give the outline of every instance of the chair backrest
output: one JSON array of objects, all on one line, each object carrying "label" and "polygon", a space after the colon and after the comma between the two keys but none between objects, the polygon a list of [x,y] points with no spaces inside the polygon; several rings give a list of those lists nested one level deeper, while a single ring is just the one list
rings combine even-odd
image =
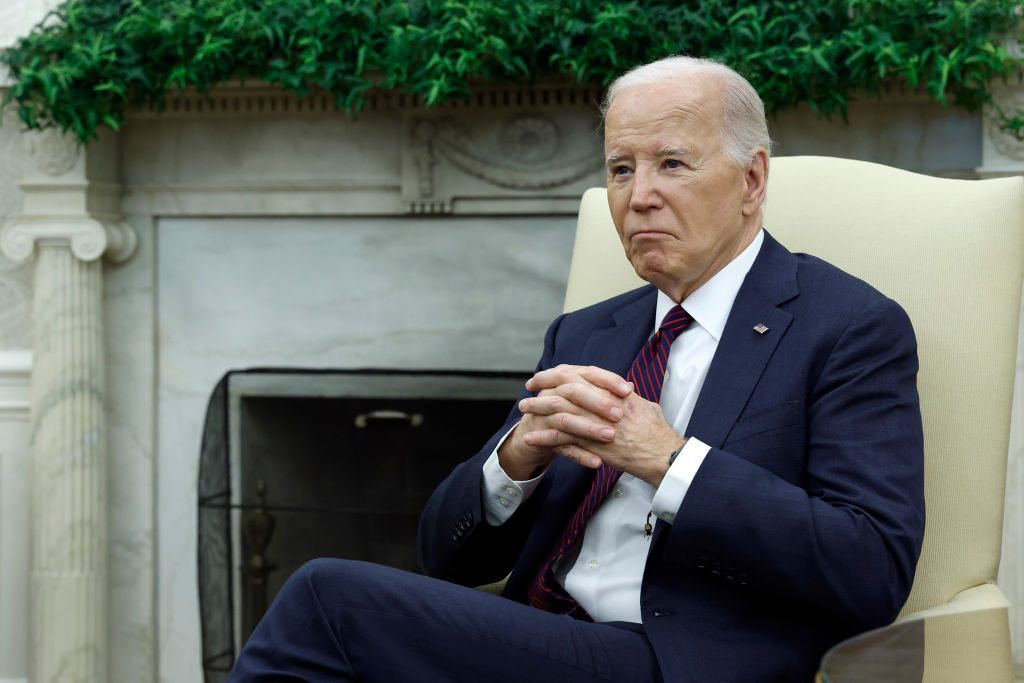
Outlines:
[{"label": "chair backrest", "polygon": [[[903,614],[942,604],[964,589],[995,580],[999,563],[1006,468],[1024,260],[1024,177],[979,181],[939,179],[871,163],[827,157],[783,157],[771,159],[764,225],[790,251],[812,253],[863,279],[905,307],[917,333],[921,368],[918,381],[925,433],[927,532],[914,586]],[[607,207],[605,189],[595,187],[583,196],[564,309],[573,310],[643,284],[625,259]]]}]

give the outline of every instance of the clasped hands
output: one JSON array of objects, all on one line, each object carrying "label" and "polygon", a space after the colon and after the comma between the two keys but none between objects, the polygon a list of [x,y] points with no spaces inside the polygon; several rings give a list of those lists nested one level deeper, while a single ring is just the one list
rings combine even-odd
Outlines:
[{"label": "clasped hands", "polygon": [[525,385],[529,391],[538,392],[536,396],[522,399],[518,406],[524,417],[499,450],[499,464],[512,479],[524,480],[559,456],[568,458],[586,467],[597,468],[604,462],[622,471],[630,473],[657,488],[668,469],[670,455],[685,442],[666,421],[658,404],[646,400],[635,393],[631,384],[613,372],[592,366],[561,365],[536,373]]}]

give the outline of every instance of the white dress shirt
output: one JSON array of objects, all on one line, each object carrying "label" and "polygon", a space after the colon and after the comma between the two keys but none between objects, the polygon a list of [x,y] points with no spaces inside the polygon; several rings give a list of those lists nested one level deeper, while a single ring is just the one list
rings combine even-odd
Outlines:
[{"label": "white dress shirt", "polygon": [[[596,622],[620,620],[641,623],[640,594],[642,577],[651,540],[643,532],[649,511],[667,523],[672,523],[689,486],[711,447],[690,437],[657,489],[628,473],[623,473],[612,490],[587,523],[582,538],[555,564],[556,577]],[[763,229],[743,252],[681,303],[693,320],[672,344],[659,403],[666,419],[677,433],[684,434],[737,294],[763,243]],[[483,467],[483,497],[486,521],[494,526],[504,523],[521,503],[530,496],[544,475],[528,481],[513,481],[498,464],[499,443]],[[675,302],[659,291],[653,333]]]}]

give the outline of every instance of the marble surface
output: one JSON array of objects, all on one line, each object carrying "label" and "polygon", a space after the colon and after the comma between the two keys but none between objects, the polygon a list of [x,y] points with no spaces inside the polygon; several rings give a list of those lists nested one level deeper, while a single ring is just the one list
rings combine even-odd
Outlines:
[{"label": "marble surface", "polygon": [[107,680],[107,486],[105,388],[101,304],[101,263],[78,261],[66,244],[41,246],[37,256],[33,320],[37,326],[32,375],[32,511],[30,673],[37,683],[64,681],[100,682]]},{"label": "marble surface", "polygon": [[956,177],[974,177],[974,169],[982,164],[982,120],[980,115],[970,114],[958,109],[946,109],[920,96],[902,95],[881,100],[865,97],[850,104],[847,126],[837,114],[832,121],[815,117],[809,106],[804,105],[783,112],[769,122],[770,132],[775,143],[773,154],[780,156],[807,155],[824,155],[875,162],[917,172]]},{"label": "marble surface", "polygon": [[153,220],[131,216],[131,223],[140,241],[134,258],[120,265],[106,264],[104,275],[104,302],[106,323],[109,490],[109,535],[110,619],[109,632],[111,656],[108,665],[110,683],[151,683],[156,677],[157,646],[156,635],[156,540],[154,531],[156,508],[154,457],[155,439],[155,284],[155,245]]},{"label": "marble surface", "polygon": [[575,221],[573,217],[514,218],[379,218],[239,220],[235,219],[162,219],[157,226],[157,424],[157,507],[160,681],[200,681],[196,552],[196,479],[201,428],[208,397],[218,379],[228,370],[253,366],[496,369],[531,370],[540,354],[545,327],[561,311]]},{"label": "marble surface", "polygon": [[0,5],[0,48],[13,45],[17,39],[29,33],[34,26],[42,20],[47,13],[58,6],[62,0],[4,0]]},{"label": "marble surface", "polygon": [[[0,253],[0,350],[13,349],[30,349],[32,344],[31,329],[31,314],[32,288],[31,284],[32,266],[31,262],[19,263],[13,262]],[[0,229],[21,211],[22,194],[17,182],[27,173],[28,159],[21,130],[14,111],[9,109],[3,113],[0,123]]]},{"label": "marble surface", "polygon": [[[0,4],[0,49],[14,44],[18,38],[27,35],[36,24],[43,20],[47,13],[58,6],[62,0],[3,0]],[[5,66],[0,66],[0,88],[10,83],[10,77]]]},{"label": "marble surface", "polygon": [[29,621],[28,604],[30,529],[30,497],[31,457],[29,443],[31,353],[23,351],[0,351],[0,681],[28,681],[28,635]]}]

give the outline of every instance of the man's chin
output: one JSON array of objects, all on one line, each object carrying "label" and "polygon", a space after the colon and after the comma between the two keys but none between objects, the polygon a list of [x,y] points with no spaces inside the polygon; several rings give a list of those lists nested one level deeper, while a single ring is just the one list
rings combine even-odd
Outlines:
[{"label": "man's chin", "polygon": [[648,282],[657,286],[657,282],[663,282],[669,278],[664,257],[658,253],[647,252],[630,258],[631,264],[639,277]]},{"label": "man's chin", "polygon": [[685,293],[687,288],[683,280],[678,275],[668,271],[663,259],[638,259],[630,261],[638,276],[642,279],[679,302],[681,294]]},{"label": "man's chin", "polygon": [[659,269],[650,268],[642,269],[634,267],[639,277],[645,281],[651,284],[660,290],[664,291],[671,288],[673,279]]}]

